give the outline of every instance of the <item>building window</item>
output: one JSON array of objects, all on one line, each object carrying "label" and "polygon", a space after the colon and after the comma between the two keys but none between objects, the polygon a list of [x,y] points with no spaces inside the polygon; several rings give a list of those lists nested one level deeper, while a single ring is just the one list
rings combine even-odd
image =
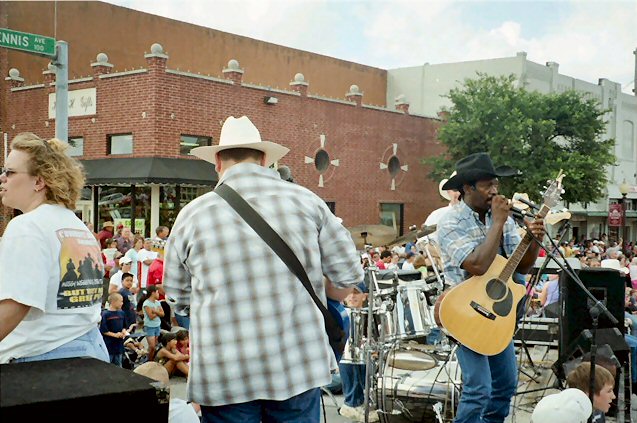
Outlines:
[{"label": "building window", "polygon": [[189,155],[191,150],[194,148],[202,146],[210,146],[212,143],[212,138],[203,136],[181,135],[180,140],[180,155]]},{"label": "building window", "polygon": [[72,157],[83,156],[83,147],[84,141],[83,137],[72,137],[68,139],[69,148],[66,151],[67,155]]},{"label": "building window", "polygon": [[133,154],[133,134],[120,134],[118,135],[109,135],[109,153],[107,154],[114,155]]},{"label": "building window", "polygon": [[402,236],[404,232],[403,229],[404,205],[401,203],[380,203],[380,224],[388,226],[394,228],[399,236]]}]

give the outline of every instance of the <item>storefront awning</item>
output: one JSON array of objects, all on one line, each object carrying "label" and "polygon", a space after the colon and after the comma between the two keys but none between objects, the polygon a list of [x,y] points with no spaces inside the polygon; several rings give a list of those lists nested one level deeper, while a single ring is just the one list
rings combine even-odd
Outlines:
[{"label": "storefront awning", "polygon": [[149,158],[114,158],[94,160],[81,160],[87,175],[86,185],[125,184],[141,184],[145,183],[166,184],[181,184],[215,186],[218,180],[213,164],[200,160],[161,158],[147,157]]}]

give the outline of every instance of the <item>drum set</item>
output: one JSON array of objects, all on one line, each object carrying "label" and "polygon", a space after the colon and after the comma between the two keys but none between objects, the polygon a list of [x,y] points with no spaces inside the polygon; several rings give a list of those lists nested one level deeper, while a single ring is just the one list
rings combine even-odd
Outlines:
[{"label": "drum set", "polygon": [[366,422],[370,412],[377,411],[381,422],[444,422],[453,420],[461,389],[460,369],[455,356],[455,348],[444,333],[436,325],[433,314],[434,304],[445,287],[438,250],[434,240],[427,235],[417,239],[416,247],[427,256],[427,276],[418,270],[378,270],[375,266],[367,267],[365,279],[368,290],[367,307],[350,310],[350,334],[341,363],[366,365],[365,390]]}]

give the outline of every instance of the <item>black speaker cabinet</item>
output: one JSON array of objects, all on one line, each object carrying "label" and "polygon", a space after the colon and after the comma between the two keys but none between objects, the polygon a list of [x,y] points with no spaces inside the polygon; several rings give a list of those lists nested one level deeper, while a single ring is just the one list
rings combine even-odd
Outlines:
[{"label": "black speaker cabinet", "polygon": [[[615,350],[624,349],[623,335],[625,331],[624,320],[624,304],[625,288],[624,279],[620,276],[620,272],[612,269],[591,268],[575,271],[587,289],[599,300],[605,305],[618,322],[614,324],[603,314],[599,316],[597,345],[607,343]],[[566,274],[562,274],[560,278],[560,333],[559,352],[561,357],[569,353],[566,349],[579,338],[583,330],[592,328],[592,319],[588,310],[594,303],[583,291],[575,281]],[[603,330],[614,328],[618,330]],[[606,339],[610,337],[619,339]]]},{"label": "black speaker cabinet", "polygon": [[151,383],[155,381],[122,368],[91,358],[74,358],[24,363],[15,363],[0,365],[0,421],[6,422],[57,421],[71,423],[128,421],[168,422],[168,401]]}]

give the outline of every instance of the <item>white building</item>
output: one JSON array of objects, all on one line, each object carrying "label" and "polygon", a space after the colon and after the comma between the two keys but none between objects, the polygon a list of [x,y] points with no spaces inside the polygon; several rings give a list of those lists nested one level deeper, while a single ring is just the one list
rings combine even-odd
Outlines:
[{"label": "white building", "polygon": [[450,100],[445,97],[452,88],[459,87],[466,78],[475,78],[477,72],[493,75],[515,75],[518,86],[544,93],[559,92],[574,90],[587,93],[600,101],[602,107],[610,109],[607,117],[608,123],[604,137],[616,139],[615,153],[619,165],[599,170],[607,172],[609,182],[606,191],[606,195],[594,204],[589,204],[585,207],[580,204],[569,206],[572,213],[573,234],[577,236],[598,237],[603,233],[616,234],[618,228],[608,228],[608,205],[622,201],[620,187],[624,181],[628,187],[627,204],[628,240],[637,240],[637,135],[635,127],[637,123],[637,96],[621,92],[621,84],[601,78],[597,85],[568,76],[559,73],[559,64],[551,61],[544,65],[527,60],[526,52],[519,52],[516,56],[512,57],[432,65],[426,65],[388,70],[387,105],[397,101],[409,103],[409,111],[417,114],[434,115],[444,106],[451,106]]}]

